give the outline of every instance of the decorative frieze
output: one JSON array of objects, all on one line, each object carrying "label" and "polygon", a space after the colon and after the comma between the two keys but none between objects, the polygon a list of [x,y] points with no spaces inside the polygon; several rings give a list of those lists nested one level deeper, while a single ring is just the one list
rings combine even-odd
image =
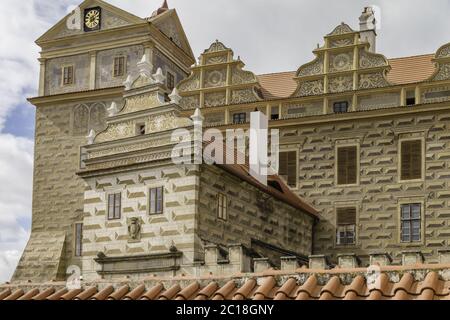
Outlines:
[{"label": "decorative frieze", "polygon": [[353,88],[353,77],[351,76],[342,76],[338,77],[334,77],[329,79],[329,89],[328,89],[330,93],[336,93],[340,92],[351,91]]},{"label": "decorative frieze", "polygon": [[389,86],[389,84],[383,74],[378,72],[379,73],[375,73],[361,74],[359,77],[359,89],[366,89],[384,87]]}]

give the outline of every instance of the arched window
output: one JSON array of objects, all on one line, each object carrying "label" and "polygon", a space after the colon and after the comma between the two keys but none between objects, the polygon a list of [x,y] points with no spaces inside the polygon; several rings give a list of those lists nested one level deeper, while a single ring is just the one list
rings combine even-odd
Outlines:
[{"label": "arched window", "polygon": [[88,134],[89,113],[89,109],[88,106],[84,105],[79,105],[74,108],[73,115],[73,135],[79,136]]},{"label": "arched window", "polygon": [[96,133],[100,132],[101,131],[105,128],[106,124],[106,108],[104,104],[102,103],[95,103],[91,108],[90,112],[90,116],[89,129],[94,129]]}]

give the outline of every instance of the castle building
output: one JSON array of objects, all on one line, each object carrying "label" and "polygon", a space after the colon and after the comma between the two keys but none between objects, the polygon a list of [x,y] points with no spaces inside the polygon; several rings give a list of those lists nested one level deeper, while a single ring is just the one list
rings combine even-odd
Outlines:
[{"label": "castle building", "polygon": [[[254,271],[263,264],[281,267],[290,261],[302,265],[326,265],[366,266],[376,261],[381,264],[404,264],[407,259],[432,263],[443,262],[450,241],[449,210],[450,196],[450,44],[443,45],[435,54],[389,59],[376,51],[376,22],[371,8],[364,8],[358,31],[343,22],[325,36],[323,44],[314,50],[315,59],[300,66],[297,71],[260,75],[244,70],[244,62],[222,43],[216,40],[196,61],[177,14],[166,2],[148,18],[140,18],[100,0],[87,0],[36,41],[41,48],[39,95],[28,100],[36,107],[36,121],[32,232],[12,281],[65,280],[68,266],[77,266],[86,280],[111,279],[127,276],[138,278],[151,274],[164,276],[222,274]],[[261,111],[270,119],[269,126],[280,130],[279,175],[269,176],[267,187],[250,176],[247,165],[173,164],[171,156],[176,143],[170,138],[177,129],[194,136],[194,124],[221,130],[249,128],[250,112]]]}]

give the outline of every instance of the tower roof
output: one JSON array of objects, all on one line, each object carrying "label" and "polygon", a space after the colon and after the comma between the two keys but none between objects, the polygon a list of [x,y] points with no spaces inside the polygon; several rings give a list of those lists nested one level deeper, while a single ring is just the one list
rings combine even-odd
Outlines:
[{"label": "tower roof", "polygon": [[167,0],[164,0],[163,4],[156,10],[152,13],[152,17],[158,16],[159,15],[169,10],[169,9],[168,5]]}]

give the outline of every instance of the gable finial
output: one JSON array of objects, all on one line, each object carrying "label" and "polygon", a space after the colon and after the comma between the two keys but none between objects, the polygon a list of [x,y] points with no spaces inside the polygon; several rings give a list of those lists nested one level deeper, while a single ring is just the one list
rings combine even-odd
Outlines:
[{"label": "gable finial", "polygon": [[164,1],[160,7],[152,13],[152,17],[155,17],[169,10],[169,8],[167,0],[164,0]]}]

